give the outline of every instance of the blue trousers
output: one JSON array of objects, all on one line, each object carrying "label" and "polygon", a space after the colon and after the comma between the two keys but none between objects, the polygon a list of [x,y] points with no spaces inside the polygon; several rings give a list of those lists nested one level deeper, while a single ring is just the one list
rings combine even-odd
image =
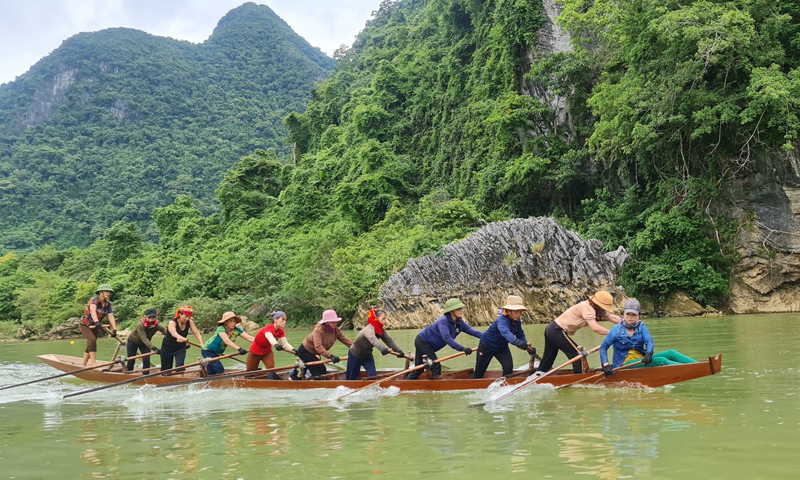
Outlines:
[{"label": "blue trousers", "polygon": [[352,352],[348,351],[348,357],[346,375],[347,380],[354,380],[358,378],[362,366],[363,366],[368,376],[371,377],[376,375],[376,369],[374,357],[371,353],[367,359],[361,360],[354,356]]},{"label": "blue trousers", "polygon": [[[206,370],[208,375],[215,375],[224,373],[224,367],[220,360],[215,361],[211,362],[206,366]],[[214,358],[220,356],[219,354],[204,349],[200,351],[203,358]]]}]

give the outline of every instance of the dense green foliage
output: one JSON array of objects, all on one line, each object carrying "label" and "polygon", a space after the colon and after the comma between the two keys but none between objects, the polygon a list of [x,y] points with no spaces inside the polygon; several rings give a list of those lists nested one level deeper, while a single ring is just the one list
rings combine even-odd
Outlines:
[{"label": "dense green foliage", "polygon": [[311,86],[328,74],[334,62],[308,44],[267,7],[248,3],[226,14],[208,40],[198,45],[121,28],[77,34],[13,82],[0,86],[0,252],[28,250],[49,243],[61,247],[88,246],[116,221],[135,222],[149,239],[156,239],[150,216],[154,208],[167,205],[180,195],[192,195],[205,215],[218,209],[213,193],[224,173],[238,158],[259,148],[273,148],[288,156],[282,120],[290,112],[304,110]]},{"label": "dense green foliage", "polygon": [[[544,17],[538,0],[408,0],[384,3],[351,48],[337,52],[337,69],[329,79],[314,87],[305,113],[293,113],[284,118],[290,144],[296,145],[298,162],[281,162],[284,150],[258,150],[242,158],[215,189],[222,212],[208,216],[206,202],[185,195],[151,213],[160,242],[152,244],[131,221],[116,223],[86,250],[45,248],[27,255],[8,254],[0,260],[0,316],[45,325],[81,311],[93,285],[110,281],[117,289],[117,309],[127,322],[148,305],[164,311],[184,302],[195,305],[201,325],[208,326],[224,310],[233,309],[259,320],[274,307],[289,311],[291,323],[309,323],[326,307],[351,316],[359,302],[374,298],[381,284],[412,257],[428,253],[475,230],[481,222],[528,215],[550,215],[613,248],[624,244],[632,254],[621,279],[630,294],[647,296],[659,303],[669,292],[682,291],[703,303],[717,302],[727,294],[735,225],[707,214],[711,201],[724,201],[726,181],[753,161],[752,149],[792,148],[798,129],[794,106],[797,90],[798,7],[795,1],[659,2],[564,0],[564,22],[579,38],[574,52],[540,56],[531,67],[526,62]],[[522,94],[522,82],[532,82],[569,101],[571,121],[562,125],[548,103]]]}]

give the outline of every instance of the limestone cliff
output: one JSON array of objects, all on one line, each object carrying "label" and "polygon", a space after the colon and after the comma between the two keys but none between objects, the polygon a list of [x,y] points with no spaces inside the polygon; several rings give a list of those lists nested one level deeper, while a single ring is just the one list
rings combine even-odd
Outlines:
[{"label": "limestone cliff", "polygon": [[[517,219],[489,224],[465,239],[445,246],[441,253],[409,260],[406,268],[390,277],[380,290],[378,306],[388,312],[388,325],[392,328],[422,328],[441,315],[443,303],[450,297],[457,296],[466,304],[465,317],[470,324],[485,325],[492,323],[508,294],[521,295],[530,311],[522,318],[527,323],[548,323],[565,309],[599,289],[609,289],[620,305],[625,293],[616,284],[616,277],[627,257],[627,252],[621,247],[613,252],[602,254],[603,244],[597,240],[586,240],[561,226],[551,218],[540,218]],[[353,320],[357,327],[366,322],[366,306],[362,306]]]},{"label": "limestone cliff", "polygon": [[741,226],[736,239],[737,251],[742,258],[735,267],[728,307],[732,313],[785,312],[800,311],[800,225],[800,157],[795,150],[791,153],[778,152],[761,153],[741,171],[730,184],[733,207],[717,206],[717,213],[730,215]]},{"label": "limestone cliff", "polygon": [[[572,51],[570,34],[559,27],[556,22],[561,12],[555,0],[543,0],[543,9],[544,23],[540,29],[536,46],[527,49],[524,53],[523,61],[524,65],[524,72],[528,72],[531,65],[544,55]],[[555,129],[560,125],[568,125],[572,128],[568,101],[565,96],[555,95],[544,88],[541,82],[521,75],[519,81],[521,88],[521,93],[538,99],[551,107],[556,114]]]}]

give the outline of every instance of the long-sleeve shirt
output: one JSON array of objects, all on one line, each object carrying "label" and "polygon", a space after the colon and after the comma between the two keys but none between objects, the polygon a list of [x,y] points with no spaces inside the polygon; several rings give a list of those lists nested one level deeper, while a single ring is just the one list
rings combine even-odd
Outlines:
[{"label": "long-sleeve shirt", "polygon": [[622,324],[618,324],[611,328],[601,344],[599,352],[602,364],[608,363],[607,349],[612,345],[614,350],[613,357],[612,368],[616,368],[622,365],[630,349],[635,349],[641,353],[654,352],[654,342],[646,326],[642,322],[634,331],[633,335],[629,335],[628,331]]},{"label": "long-sleeve shirt", "polygon": [[521,349],[527,349],[527,340],[520,321],[514,321],[507,316],[501,314],[482,335],[480,343],[486,348],[492,351],[500,351],[505,349],[506,345],[511,344]]},{"label": "long-sleeve shirt", "polygon": [[166,336],[167,330],[163,325],[159,324],[151,328],[146,328],[140,321],[136,326],[135,330],[130,335],[127,341],[137,345],[143,345],[152,351],[154,347],[150,340],[152,339],[156,332],[160,332]]},{"label": "long-sleeve shirt", "polygon": [[328,358],[332,355],[329,349],[333,346],[337,339],[349,348],[354,343],[337,327],[332,331],[326,328],[325,324],[317,324],[311,334],[304,340],[302,344],[308,352]]},{"label": "long-sleeve shirt", "polygon": [[[401,350],[388,333],[385,327],[381,336],[377,334],[373,325],[369,324],[359,332],[350,348],[350,350],[357,359],[364,360],[368,358],[372,351],[373,347],[378,349],[383,354],[391,349],[397,352]],[[388,349],[381,344],[381,339],[388,347]]]},{"label": "long-sleeve shirt", "polygon": [[482,338],[483,332],[476,330],[467,324],[463,319],[458,319],[455,323],[451,318],[451,314],[447,313],[440,317],[433,323],[419,332],[418,337],[430,345],[435,352],[447,345],[458,351],[463,351],[465,347],[455,341],[455,337],[462,332],[480,339]]}]

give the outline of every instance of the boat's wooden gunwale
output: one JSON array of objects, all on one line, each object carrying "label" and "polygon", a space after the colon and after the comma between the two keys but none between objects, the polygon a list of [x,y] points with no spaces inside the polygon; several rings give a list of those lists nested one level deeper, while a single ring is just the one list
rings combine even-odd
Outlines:
[{"label": "boat's wooden gunwale", "polygon": [[[601,377],[598,381],[588,384],[613,387],[621,385],[653,388],[699,378],[717,373],[721,370],[721,354],[699,363],[623,370],[610,377]],[[405,391],[441,391],[485,389],[500,377],[500,371],[489,371],[484,379],[471,379],[472,369],[467,369],[445,378],[433,380],[422,379],[414,380],[406,380],[396,379],[387,381],[381,385],[386,388],[393,386]],[[282,390],[297,390],[335,388],[341,386],[349,388],[359,388],[364,386],[366,378],[350,381],[342,379],[299,381],[235,378],[209,382],[205,385],[222,388],[252,388]],[[131,375],[141,375],[140,370],[130,373],[105,372],[91,370],[75,374],[78,378],[89,381],[112,383],[131,378]],[[39,355],[41,361],[64,372],[80,369],[79,358],[61,355]],[[544,378],[540,383],[557,386],[578,381],[595,373],[572,374],[570,370],[564,370]],[[198,377],[198,371],[191,370],[179,375],[149,377],[141,382],[132,382],[140,385],[144,383],[154,385],[167,384]],[[506,378],[507,384],[512,385],[526,381],[526,376]],[[393,372],[377,372],[380,374]]]}]

